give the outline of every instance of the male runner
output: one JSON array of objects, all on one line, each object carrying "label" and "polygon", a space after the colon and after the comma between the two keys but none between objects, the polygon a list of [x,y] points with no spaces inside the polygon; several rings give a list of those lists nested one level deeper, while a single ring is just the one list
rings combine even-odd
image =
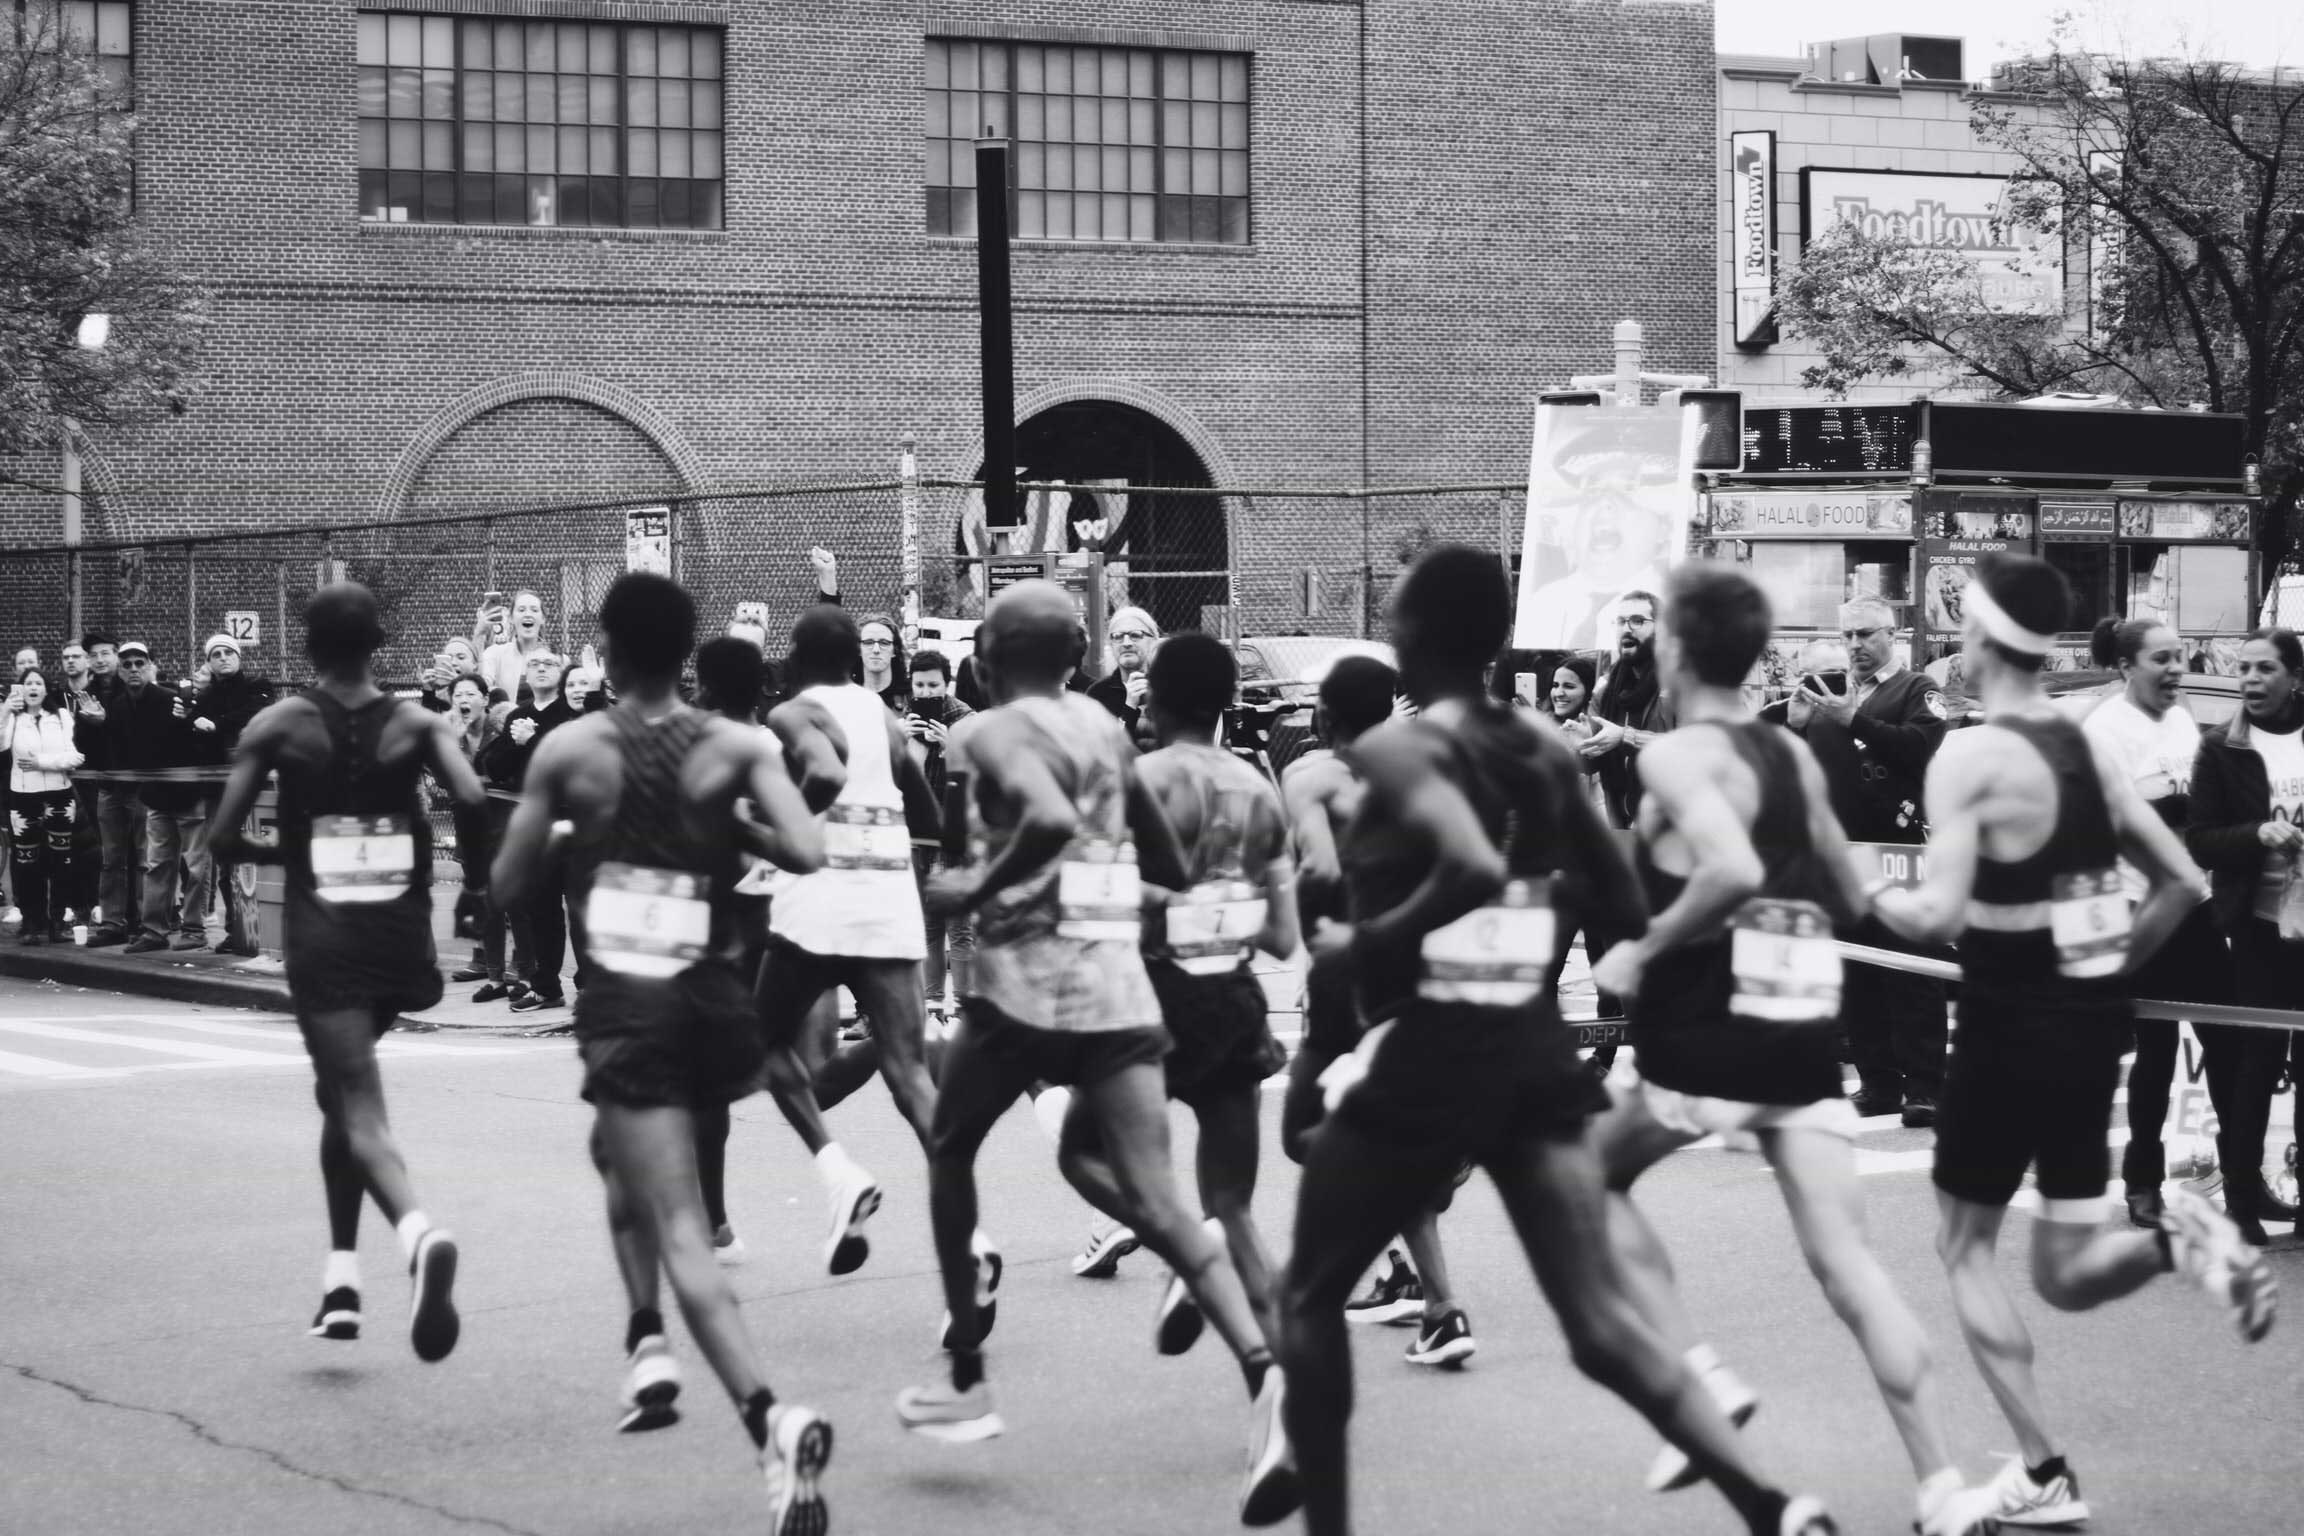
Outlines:
[{"label": "male runner", "polygon": [[[2032,1168],[2041,1204],[2031,1240],[2034,1287],[2058,1311],[2087,1311],[2175,1270],[2230,1307],[2243,1339],[2261,1339],[2275,1320],[2276,1288],[2263,1260],[2222,1213],[2186,1189],[2168,1193],[2159,1231],[2107,1230],[2110,1112],[2130,1034],[2130,1000],[2121,973],[2143,964],[2206,895],[2201,875],[2110,753],[2049,705],[2039,675],[2070,611],[2070,588],[2056,568],[2032,556],[1986,555],[1963,596],[1963,675],[1985,709],[1984,726],[1953,733],[1930,766],[1924,795],[1932,834],[1925,880],[1908,892],[1873,883],[1872,907],[1889,927],[1916,943],[1957,940],[1962,972],[1960,1015],[1937,1132],[1934,1172],[1941,1216],[1938,1244],[1970,1350],[2016,1434],[2021,1452],[1995,1479],[2004,1523],[2071,1524],[2088,1518],[2077,1480],[2050,1436],[2032,1367],[2034,1345],[2000,1273],[1994,1249],[2009,1204]],[[2123,855],[2148,883],[2143,902],[2131,911],[2116,866]]]},{"label": "male runner", "polygon": [[[1733,1423],[1749,1419],[1757,1400],[1693,1335],[1663,1245],[1628,1195],[1634,1180],[1656,1161],[1710,1133],[1754,1132],[1781,1188],[1802,1251],[1828,1299],[1864,1350],[1919,1480],[1917,1530],[1924,1536],[1961,1536],[1989,1529],[2000,1500],[1991,1488],[1968,1489],[1948,1448],[1925,1334],[1866,1244],[1853,1144],[1858,1119],[1843,1092],[1837,1047],[1841,970],[1831,931],[1861,907],[1861,890],[1819,766],[1799,738],[1748,710],[1740,686],[1768,643],[1773,619],[1763,590],[1732,566],[1679,566],[1668,589],[1656,659],[1679,725],[1646,748],[1639,761],[1638,866],[1654,912],[1645,935],[1611,948],[1594,966],[1597,984],[1630,1000],[1629,1027],[1642,1079],[1596,1129],[1625,1276],[1645,1318],[1687,1360]],[[1648,1481],[1659,1492],[1695,1480],[1685,1456],[1667,1445]]]},{"label": "male runner", "polygon": [[[1298,905],[1302,929],[1313,932],[1323,921],[1348,921],[1339,849],[1363,796],[1363,785],[1343,754],[1365,733],[1391,717],[1398,688],[1395,670],[1372,657],[1340,658],[1321,683],[1313,723],[1324,746],[1291,762],[1280,781],[1299,860]],[[1412,1217],[1400,1234],[1402,1247],[1387,1247],[1383,1269],[1372,1276],[1368,1289],[1345,1305],[1347,1322],[1420,1326],[1405,1356],[1411,1363],[1457,1367],[1477,1351],[1467,1317],[1455,1300],[1437,1227],[1439,1214],[1453,1199],[1453,1189],[1444,1183],[1436,1205]],[[1336,1059],[1353,1051],[1360,1034],[1349,966],[1341,956],[1314,957],[1305,981],[1304,1034],[1291,1065],[1280,1130],[1284,1152],[1301,1165],[1312,1133],[1325,1114],[1320,1077]]]},{"label": "male runner", "polygon": [[[1167,1094],[1192,1109],[1199,1129],[1197,1168],[1202,1209],[1222,1233],[1266,1339],[1276,1335],[1271,1262],[1250,1213],[1258,1166],[1262,1084],[1286,1064],[1286,1054],[1270,1032],[1264,992],[1249,966],[1257,949],[1287,959],[1299,945],[1285,815],[1267,779],[1215,741],[1237,689],[1237,664],[1229,647],[1196,631],[1170,638],[1149,664],[1146,713],[1159,746],[1135,764],[1181,843],[1191,883],[1155,907],[1144,937],[1147,971],[1173,1044],[1164,1064]],[[1086,1099],[1073,1097],[1058,1148],[1063,1172],[1098,1208],[1125,1223],[1127,1209]],[[1182,1353],[1196,1339],[1204,1321],[1180,1278],[1171,1278],[1162,1298],[1158,1339],[1162,1353]]]},{"label": "male runner", "polygon": [[1755,1534],[1820,1536],[1836,1529],[1814,1498],[1791,1499],[1760,1481],[1720,1409],[1639,1315],[1616,1270],[1599,1167],[1584,1130],[1606,1095],[1584,1069],[1544,979],[1558,934],[1583,923],[1610,940],[1638,930],[1644,920],[1633,875],[1585,796],[1574,756],[1552,733],[1483,692],[1482,672],[1507,641],[1514,603],[1493,554],[1452,543],[1427,552],[1395,591],[1392,626],[1404,684],[1420,716],[1371,729],[1351,750],[1367,790],[1342,855],[1355,923],[1325,925],[1315,949],[1349,958],[1368,1035],[1330,1071],[1332,1109],[1306,1160],[1282,1304],[1288,1428],[1297,1445],[1311,1536],[1349,1531],[1346,1442],[1353,1379],[1342,1306],[1355,1279],[1466,1159],[1486,1167],[1580,1367],[1644,1414],[1705,1471]]},{"label": "male runner", "polygon": [[[915,877],[907,808],[934,826],[932,798],[901,721],[873,691],[853,681],[861,662],[858,623],[844,608],[819,603],[804,611],[793,627],[787,677],[796,694],[771,712],[768,722],[796,767],[807,805],[823,817],[825,867],[779,886],[769,911],[770,944],[757,981],[756,1002],[768,1049],[768,1083],[779,1107],[814,1156],[832,1206],[826,1265],[835,1276],[855,1270],[869,1254],[863,1226],[882,1201],[878,1185],[826,1131],[809,1074],[828,1044],[802,1038],[812,1010],[835,986],[846,985],[872,1023],[880,1073],[926,1151],[936,1096],[925,1062],[924,921]],[[986,1260],[996,1286],[997,1255]]]},{"label": "male runner", "polygon": [[657,1305],[658,1268],[667,1272],[689,1328],[734,1402],[760,1456],[775,1536],[820,1536],[828,1522],[817,1480],[831,1452],[832,1426],[809,1408],[777,1403],[760,1373],[757,1351],[730,1286],[715,1261],[695,1164],[695,1110],[751,1091],[762,1052],[738,969],[730,895],[743,866],[736,800],[749,798],[767,824],[779,863],[806,870],[822,860],[821,836],[766,736],[681,704],[674,685],[694,642],[695,608],[689,594],[661,576],[627,573],[612,584],[598,611],[617,705],[562,726],[539,746],[493,871],[494,896],[508,904],[525,897],[542,875],[554,820],[573,822],[567,885],[596,974],[578,998],[573,1025],[585,1069],[583,1096],[595,1105],[594,1159],[604,1178],[612,1239],[630,1300],[625,1430],[671,1423],[679,1384]]},{"label": "male runner", "polygon": [[1253,1525],[1281,1520],[1295,1505],[1293,1468],[1278,1421],[1283,1384],[1224,1244],[1185,1212],[1173,1177],[1161,1066],[1170,1044],[1140,950],[1140,876],[1175,891],[1192,884],[1171,827],[1135,767],[1136,754],[1122,727],[1098,705],[1065,689],[1082,653],[1071,598],[1055,584],[1032,580],[1006,590],[988,610],[983,659],[997,707],[972,718],[947,750],[952,773],[970,773],[984,857],[931,877],[928,898],[948,912],[975,912],[979,944],[962,1026],[945,1049],[930,1168],[933,1223],[948,1309],[949,1384],[907,1389],[898,1399],[899,1418],[916,1433],[953,1442],[987,1438],[1002,1431],[983,1372],[984,1317],[979,1307],[970,1241],[978,1215],[973,1162],[986,1133],[1035,1079],[1069,1086],[1090,1106],[1130,1228],[1176,1271],[1239,1361],[1255,1410],[1242,1518]]},{"label": "male runner", "polygon": [[[324,1117],[320,1153],[331,1240],[314,1337],[357,1339],[362,1322],[356,1236],[364,1191],[394,1225],[414,1283],[410,1340],[420,1360],[437,1361],[451,1353],[461,1328],[451,1292],[459,1258],[455,1240],[423,1213],[388,1121],[374,1043],[402,1014],[434,1007],[444,994],[433,942],[430,833],[420,787],[426,770],[447,789],[457,809],[462,846],[485,848],[484,793],[444,717],[379,691],[369,665],[382,636],[375,599],[358,583],[339,583],[317,591],[306,610],[306,651],[319,677],[314,686],[258,712],[243,734],[215,816],[219,857],[285,865],[284,942],[287,980],[316,1077],[316,1097]],[[277,771],[279,844],[258,849],[246,840],[246,819],[261,786]]]}]

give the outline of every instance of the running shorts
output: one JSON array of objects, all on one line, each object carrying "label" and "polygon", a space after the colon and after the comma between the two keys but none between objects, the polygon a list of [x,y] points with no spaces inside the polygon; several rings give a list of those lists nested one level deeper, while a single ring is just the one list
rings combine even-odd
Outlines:
[{"label": "running shorts", "polygon": [[1044,1029],[1014,1020],[985,998],[963,998],[964,1026],[973,1036],[971,1043],[989,1058],[1016,1069],[1024,1080],[1074,1087],[1097,1083],[1135,1065],[1160,1063],[1172,1048],[1168,1030],[1156,1025],[1092,1031],[1060,1031]]},{"label": "running shorts", "polygon": [[582,1095],[586,1101],[630,1108],[708,1108],[742,1099],[758,1088],[765,1054],[746,985],[732,962],[710,958],[669,980],[640,979],[596,969],[575,1000],[574,1029],[585,1070]]},{"label": "running shorts", "polygon": [[1362,1041],[1365,1072],[1344,1094],[1334,1113],[1371,1137],[1419,1149],[1444,1149],[1462,1160],[1479,1161],[1527,1135],[1568,1141],[1581,1136],[1589,1119],[1609,1107],[1607,1091],[1583,1068],[1571,1034],[1556,1016],[1462,1004],[1416,1001],[1406,1004],[1389,1028]]},{"label": "running shorts", "polygon": [[1269,1029],[1267,996],[1246,967],[1214,977],[1193,976],[1172,965],[1155,961],[1147,967],[1173,1046],[1165,1061],[1168,1096],[1189,1105],[1229,1092],[1253,1092],[1288,1063],[1286,1054]]},{"label": "running shorts", "polygon": [[2132,1009],[2125,997],[2011,991],[1972,980],[1962,985],[1959,1017],[1937,1119],[1933,1181],[1944,1193],[1984,1206],[2005,1206],[2019,1190],[2030,1167],[2043,1202],[2100,1203],[2108,1188],[2111,1170],[2108,1136],[2121,1059],[2129,1044]]},{"label": "running shorts", "polygon": [[1854,1142],[1861,1128],[1853,1105],[1842,1095],[1802,1105],[1765,1104],[1687,1094],[1643,1080],[1636,1086],[1648,1115],[1662,1126],[1691,1136],[1722,1135],[1779,1128],[1818,1131]]}]

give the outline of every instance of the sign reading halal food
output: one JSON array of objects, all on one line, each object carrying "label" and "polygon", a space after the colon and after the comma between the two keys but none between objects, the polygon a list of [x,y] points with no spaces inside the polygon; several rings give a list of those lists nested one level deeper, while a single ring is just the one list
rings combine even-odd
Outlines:
[{"label": "sign reading halal food", "polygon": [[1709,532],[1715,537],[1830,539],[1908,536],[1912,530],[1912,502],[1908,493],[1821,492],[1717,493],[1710,498]]},{"label": "sign reading halal food", "polygon": [[2063,252],[2061,231],[2016,224],[2003,214],[2010,181],[1998,176],[1841,170],[1812,167],[1802,172],[1803,244],[1837,225],[1852,224],[1868,235],[1959,256],[1973,268],[1984,306],[1996,313],[2058,317],[2063,311]]}]

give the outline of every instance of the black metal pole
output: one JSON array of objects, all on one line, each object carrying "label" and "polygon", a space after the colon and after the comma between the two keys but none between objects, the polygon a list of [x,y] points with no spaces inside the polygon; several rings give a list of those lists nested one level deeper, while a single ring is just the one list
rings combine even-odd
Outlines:
[{"label": "black metal pole", "polygon": [[1016,448],[1008,193],[1008,141],[986,136],[975,145],[984,459],[984,497],[989,527],[1011,526],[1019,520],[1015,486]]}]

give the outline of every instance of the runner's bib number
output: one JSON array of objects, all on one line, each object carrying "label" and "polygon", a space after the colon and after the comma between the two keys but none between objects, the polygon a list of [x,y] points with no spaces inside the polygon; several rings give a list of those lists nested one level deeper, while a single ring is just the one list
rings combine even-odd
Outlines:
[{"label": "runner's bib number", "polygon": [[2107,868],[2057,876],[2052,886],[2050,909],[2051,935],[2057,951],[2060,974],[2072,978],[2100,978],[2118,973],[2125,961],[2133,916],[2116,869]]},{"label": "runner's bib number", "polygon": [[1141,883],[1133,845],[1109,839],[1088,839],[1075,844],[1065,855],[1058,874],[1059,936],[1090,941],[1138,942],[1141,929]]},{"label": "runner's bib number", "polygon": [[376,817],[324,816],[314,818],[310,843],[310,855],[317,893],[323,901],[339,904],[378,903],[404,896],[412,885],[416,851],[409,817],[401,813]]},{"label": "runner's bib number", "polygon": [[1421,973],[1417,992],[1424,1000],[1501,1007],[1524,1006],[1541,996],[1555,947],[1556,925],[1548,881],[1517,879],[1508,882],[1499,899],[1425,935],[1421,945]]},{"label": "runner's bib number", "polygon": [[1269,903],[1244,881],[1206,881],[1177,897],[1165,911],[1168,947],[1179,968],[1192,975],[1211,976],[1231,973],[1248,957],[1254,937],[1264,929]]},{"label": "runner's bib number", "polygon": [[891,873],[910,873],[913,868],[909,830],[901,815],[892,809],[836,804],[827,812],[824,830],[826,868]]},{"label": "runner's bib number", "polygon": [[1814,902],[1756,897],[1744,903],[1731,918],[1732,1014],[1770,1022],[1819,1023],[1838,1019],[1844,977],[1827,915]]},{"label": "runner's bib number", "polygon": [[710,910],[707,879],[699,875],[610,862],[600,865],[585,905],[585,929],[591,958],[605,969],[623,975],[663,980],[679,975],[707,955],[710,938]]}]

